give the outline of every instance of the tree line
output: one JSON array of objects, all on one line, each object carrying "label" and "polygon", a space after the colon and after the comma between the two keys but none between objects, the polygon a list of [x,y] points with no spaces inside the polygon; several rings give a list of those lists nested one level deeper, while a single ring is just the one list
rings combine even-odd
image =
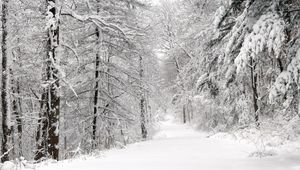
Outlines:
[{"label": "tree line", "polygon": [[134,141],[147,139],[151,131],[154,110],[157,105],[152,100],[156,94],[156,86],[152,83],[156,81],[158,64],[151,46],[152,42],[150,18],[148,5],[135,0],[109,0],[105,1],[95,0],[38,0],[34,1],[26,0],[3,0],[2,5],[2,18],[1,61],[2,65],[1,84],[1,140],[1,162],[23,157],[29,160],[41,161],[47,159],[63,159],[73,156],[78,152],[87,153],[112,147],[121,147]]},{"label": "tree line", "polygon": [[[299,115],[299,32],[299,0],[249,0],[213,1],[189,0],[176,3],[168,2],[163,3],[160,18],[163,24],[161,31],[163,37],[164,51],[167,57],[164,63],[165,71],[165,78],[172,82],[167,86],[173,95],[172,101],[183,123],[196,122],[200,128],[212,131],[226,131],[251,127],[260,128],[277,127],[280,123],[280,133],[286,133],[290,123],[297,122]],[[175,78],[167,77],[176,72]],[[293,129],[291,136],[296,133]]]}]

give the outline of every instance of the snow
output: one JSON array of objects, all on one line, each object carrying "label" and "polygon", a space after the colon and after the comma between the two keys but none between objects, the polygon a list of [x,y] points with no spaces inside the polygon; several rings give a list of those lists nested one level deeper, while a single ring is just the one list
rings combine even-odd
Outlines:
[{"label": "snow", "polygon": [[226,14],[226,8],[224,6],[220,6],[217,10],[215,14],[215,18],[213,24],[215,28],[216,29],[217,29],[222,20],[222,19]]},{"label": "snow", "polygon": [[11,161],[7,161],[3,163],[4,164],[0,166],[0,170],[12,170],[16,169],[16,165],[12,162]]},{"label": "snow", "polygon": [[260,52],[261,54],[266,48],[270,56],[275,56],[275,58],[279,58],[282,50],[282,48],[286,39],[285,32],[285,23],[281,17],[277,14],[273,12],[261,16],[259,20],[254,24],[252,32],[246,36],[239,54],[235,60],[236,67],[238,72],[247,65],[250,58],[255,59],[260,56]]},{"label": "snow", "polygon": [[291,74],[294,81],[295,82],[298,84],[299,83],[299,79],[300,63],[300,47],[297,51],[296,55],[295,56],[292,60],[290,64],[288,65],[287,70]]},{"label": "snow", "polygon": [[277,77],[275,82],[273,86],[270,91],[269,95],[269,99],[272,103],[278,95],[279,94],[285,94],[289,88],[289,87],[291,83],[291,77],[290,72],[286,71],[284,71],[280,73],[278,77]]},{"label": "snow", "polygon": [[280,170],[300,170],[300,155],[299,150],[292,150],[289,152],[285,152],[272,156],[260,158],[249,155],[257,150],[255,146],[250,145],[243,142],[239,142],[234,138],[225,138],[223,134],[210,137],[206,133],[194,131],[191,127],[179,124],[172,116],[166,116],[165,120],[160,125],[161,130],[154,136],[152,140],[142,142],[130,145],[123,149],[115,149],[103,152],[100,156],[82,156],[75,159],[63,161],[56,163],[50,163],[37,166],[36,170],[119,170],[206,170]]},{"label": "snow", "polygon": [[247,23],[248,20],[246,18],[247,14],[247,10],[246,8],[242,15],[238,16],[236,20],[236,23],[228,35],[229,37],[230,35],[228,42],[226,46],[225,52],[226,56],[227,56],[234,51],[236,47],[240,45],[244,39],[246,33],[248,28]]},{"label": "snow", "polygon": [[289,89],[290,85],[294,82],[294,83],[299,84],[299,80],[300,62],[300,49],[298,49],[296,54],[290,63],[287,68],[287,71],[282,71],[278,76],[274,84],[271,89],[269,96],[269,100],[272,102],[274,102],[277,96],[281,94],[286,94]]}]

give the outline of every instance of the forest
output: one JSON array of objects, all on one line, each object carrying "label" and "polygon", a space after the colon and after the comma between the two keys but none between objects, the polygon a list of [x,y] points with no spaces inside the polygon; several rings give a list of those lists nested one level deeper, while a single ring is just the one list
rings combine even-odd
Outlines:
[{"label": "forest", "polygon": [[[33,0],[2,0],[1,5],[0,54],[1,70],[0,129],[1,163],[12,162],[13,166],[20,164],[37,165],[50,160],[61,161],[75,158],[81,155],[92,155],[116,148],[123,149],[134,144],[155,141],[163,126],[172,127],[168,124],[160,124],[160,122],[173,119],[182,125],[182,129],[189,128],[207,134],[207,138],[225,138],[231,135],[237,140],[252,141],[256,150],[250,153],[251,157],[270,157],[280,154],[273,149],[293,143],[292,151],[298,154],[295,159],[300,170],[300,104],[300,0]],[[176,131],[181,132],[179,125]]]}]

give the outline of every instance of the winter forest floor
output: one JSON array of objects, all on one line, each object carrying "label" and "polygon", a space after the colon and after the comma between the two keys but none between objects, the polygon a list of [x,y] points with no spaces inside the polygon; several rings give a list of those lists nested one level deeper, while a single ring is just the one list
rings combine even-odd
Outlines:
[{"label": "winter forest floor", "polygon": [[168,116],[160,124],[161,130],[151,140],[130,145],[123,149],[115,149],[107,151],[98,156],[87,156],[55,163],[51,163],[37,167],[36,170],[124,170],[236,170],[295,170],[300,169],[300,152],[284,153],[273,156],[265,157],[261,158],[248,156],[256,150],[254,146],[243,144],[235,140],[223,139],[212,137],[207,137],[207,133],[202,133],[195,131],[191,128],[177,123],[172,116]]}]

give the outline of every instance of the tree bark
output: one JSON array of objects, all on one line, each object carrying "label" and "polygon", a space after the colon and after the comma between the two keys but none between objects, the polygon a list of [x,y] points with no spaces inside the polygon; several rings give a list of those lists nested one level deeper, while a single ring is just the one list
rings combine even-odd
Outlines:
[{"label": "tree bark", "polygon": [[60,106],[60,102],[59,89],[60,87],[58,75],[59,71],[56,66],[56,62],[57,54],[58,53],[57,49],[60,43],[59,40],[59,22],[58,13],[56,5],[56,0],[47,0],[47,15],[48,21],[50,25],[47,30],[48,34],[47,51],[46,67],[44,79],[44,84],[48,85],[44,89],[42,96],[41,107],[41,117],[40,121],[41,125],[39,130],[42,131],[37,133],[37,139],[40,139],[40,143],[38,149],[35,159],[38,160],[44,157],[51,157],[52,159],[59,160],[59,132],[58,128],[59,124]]},{"label": "tree bark", "polygon": [[187,118],[186,113],[186,105],[184,103],[183,108],[183,121],[184,125],[187,121],[186,118],[187,120],[186,116]]},{"label": "tree bark", "polygon": [[[56,24],[51,25],[48,31],[48,38],[49,36],[48,47],[49,51],[48,56],[48,60],[50,60],[48,67],[47,73],[48,75],[47,80],[54,82],[49,85],[48,91],[46,96],[47,98],[47,107],[47,111],[49,123],[48,131],[49,135],[48,140],[48,152],[52,159],[58,160],[59,158],[59,134],[58,127],[59,123],[60,105],[59,86],[58,69],[53,65],[56,64],[57,50],[58,45],[59,47],[59,20],[57,17],[58,12],[56,6],[54,6],[49,5],[49,12],[52,13],[53,18],[56,20]],[[53,3],[56,5],[56,0],[48,0],[48,5],[49,3]]]},{"label": "tree bark", "polygon": [[257,82],[257,76],[255,72],[255,64],[253,59],[251,57],[250,62],[250,71],[251,81],[252,95],[253,103],[254,115],[254,119],[257,127],[259,127],[259,114],[258,99]]},{"label": "tree bark", "polygon": [[[92,134],[92,138],[95,146],[96,142],[96,136],[97,124],[98,104],[99,86],[99,75],[100,59],[99,52],[96,53],[95,64],[95,79],[96,81],[94,89],[94,99],[93,103],[94,105],[94,109],[93,114],[94,114],[92,126],[93,127]],[[96,28],[96,31],[97,39],[99,39],[100,33],[98,28]]]},{"label": "tree bark", "polygon": [[[97,125],[98,113],[99,109],[98,111],[99,99],[98,101],[99,93],[99,88],[100,68],[100,51],[99,51],[101,47],[100,46],[102,40],[101,39],[101,35],[99,34],[102,34],[100,28],[99,29],[97,25],[95,30],[96,34],[96,45],[97,51],[95,57],[95,79],[96,81],[94,89],[94,98],[93,102],[94,108],[93,113],[92,132],[93,147],[95,148],[97,144],[96,140],[97,140],[96,134],[97,130]],[[98,3],[96,5],[97,9],[97,15],[100,11],[100,0],[95,1]]]},{"label": "tree bark", "polygon": [[8,30],[7,26],[8,14],[8,6],[9,0],[3,0],[2,3],[2,81],[1,97],[2,107],[2,129],[3,131],[2,146],[1,148],[3,156],[1,159],[2,162],[10,160],[9,159],[9,153],[8,155],[9,149],[9,141],[11,134],[10,116],[9,101],[10,103],[9,96],[9,90],[10,92],[9,85],[9,76],[8,55]]}]

